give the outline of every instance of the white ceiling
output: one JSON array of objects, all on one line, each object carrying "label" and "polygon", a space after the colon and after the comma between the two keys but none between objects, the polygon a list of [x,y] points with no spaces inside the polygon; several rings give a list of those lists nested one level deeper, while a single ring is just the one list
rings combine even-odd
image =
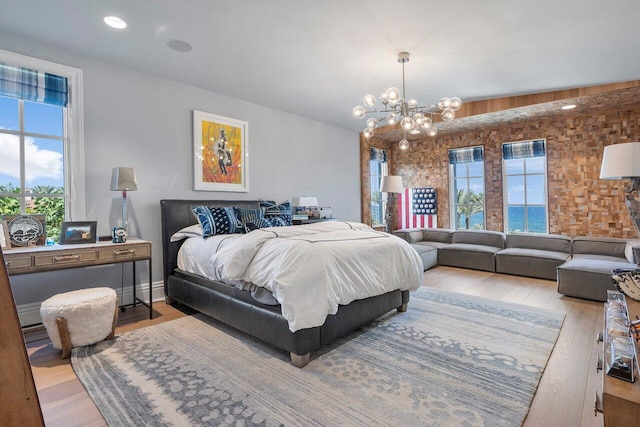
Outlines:
[{"label": "white ceiling", "polygon": [[[401,67],[396,60],[397,52],[409,51],[412,59],[406,66],[407,96],[428,105],[443,96],[457,96],[467,101],[640,79],[640,0],[459,0],[455,1],[297,0],[0,0],[0,31],[16,35],[170,79],[360,132],[365,124],[353,118],[350,110],[369,92],[377,96],[390,86],[401,87]],[[128,22],[127,30],[112,30],[101,21],[105,15],[116,15]],[[193,45],[191,53],[178,53],[165,46],[169,39],[181,39]]]}]

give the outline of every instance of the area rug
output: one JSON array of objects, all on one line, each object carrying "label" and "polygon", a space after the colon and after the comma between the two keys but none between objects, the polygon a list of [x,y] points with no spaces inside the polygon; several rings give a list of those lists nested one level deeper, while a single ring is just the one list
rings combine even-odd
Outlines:
[{"label": "area rug", "polygon": [[301,370],[290,364],[288,354],[271,347],[199,314],[122,334],[112,341],[73,349],[72,367],[110,426],[260,425],[269,426],[386,426],[390,425],[451,426],[519,426],[524,421],[542,374],[560,331],[564,315],[545,310],[421,287],[411,295],[408,312],[393,312],[312,355],[310,363]]}]

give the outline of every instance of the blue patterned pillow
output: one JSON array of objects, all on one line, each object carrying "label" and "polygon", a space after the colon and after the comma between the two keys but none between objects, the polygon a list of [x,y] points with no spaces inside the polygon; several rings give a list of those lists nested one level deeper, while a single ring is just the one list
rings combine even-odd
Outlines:
[{"label": "blue patterned pillow", "polygon": [[263,218],[258,225],[260,229],[261,228],[271,227],[288,226],[292,226],[292,220],[291,215],[278,215],[280,216],[275,216]]},{"label": "blue patterned pillow", "polygon": [[242,232],[241,228],[235,215],[232,207],[219,207],[195,206],[192,209],[203,231],[203,238],[215,235],[224,234],[230,234]]},{"label": "blue patterned pillow", "polygon": [[[242,229],[242,233],[247,233],[255,229],[260,222],[263,218],[263,211],[260,209],[252,209],[233,207],[235,215],[239,221]],[[251,223],[253,227],[249,226]]]},{"label": "blue patterned pillow", "polygon": [[259,203],[265,217],[267,216],[282,215],[291,215],[290,201],[285,201],[279,204],[274,201],[268,201],[260,200]]}]

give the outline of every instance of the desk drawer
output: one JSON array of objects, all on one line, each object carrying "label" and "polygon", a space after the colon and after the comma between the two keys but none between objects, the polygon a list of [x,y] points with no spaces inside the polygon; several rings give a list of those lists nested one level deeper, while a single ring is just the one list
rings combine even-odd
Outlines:
[{"label": "desk drawer", "polygon": [[149,258],[150,252],[150,245],[142,243],[140,244],[134,244],[123,246],[114,245],[107,248],[100,248],[98,251],[99,260],[103,261],[110,260],[135,259],[145,259]]},{"label": "desk drawer", "polygon": [[27,255],[15,256],[11,256],[5,253],[5,264],[10,275],[13,271],[19,271],[29,269],[31,266],[31,256]]},{"label": "desk drawer", "polygon": [[82,250],[48,254],[44,253],[40,254],[34,256],[34,267],[47,267],[59,265],[66,265],[71,264],[78,266],[87,264],[90,265],[96,260],[96,251],[92,249],[93,250]]}]

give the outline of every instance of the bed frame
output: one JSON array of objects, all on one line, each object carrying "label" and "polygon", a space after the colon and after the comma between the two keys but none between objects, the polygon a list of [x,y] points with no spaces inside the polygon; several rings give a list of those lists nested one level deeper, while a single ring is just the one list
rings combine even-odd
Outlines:
[{"label": "bed frame", "polygon": [[177,255],[182,242],[170,242],[170,238],[174,233],[187,226],[198,223],[191,210],[193,206],[203,205],[215,207],[232,206],[255,209],[259,208],[259,201],[211,200],[160,200],[161,212],[164,282],[164,291],[167,304],[180,303],[192,308],[274,346],[290,353],[292,363],[299,368],[308,364],[311,352],[364,325],[368,324],[378,317],[394,309],[401,312],[406,311],[410,292],[398,290],[389,292],[379,296],[354,301],[350,304],[341,306],[335,315],[329,315],[322,326],[290,332],[287,321],[280,312],[280,306],[265,305],[253,300],[249,293],[223,283],[180,271],[177,266]]}]

